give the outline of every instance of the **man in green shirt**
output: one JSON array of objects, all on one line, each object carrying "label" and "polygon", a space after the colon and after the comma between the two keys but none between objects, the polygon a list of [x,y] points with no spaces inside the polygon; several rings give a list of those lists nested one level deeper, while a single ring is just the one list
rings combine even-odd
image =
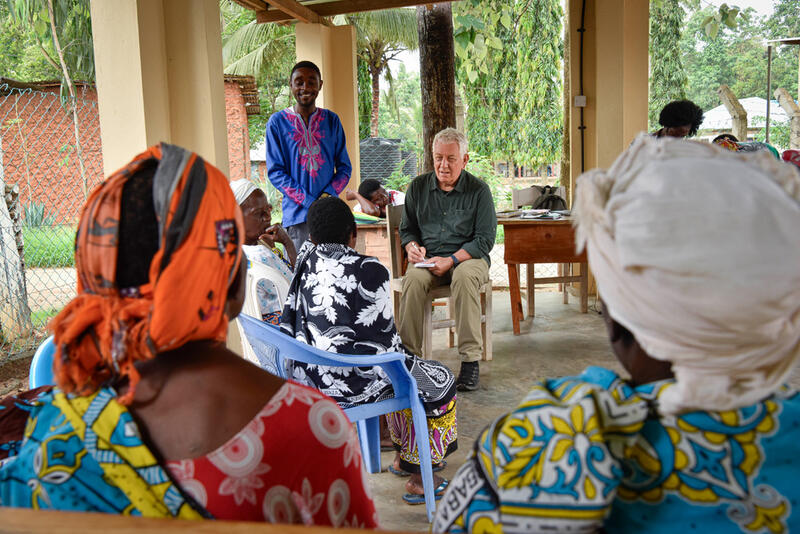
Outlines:
[{"label": "man in green shirt", "polygon": [[[399,230],[401,241],[409,260],[409,267],[403,279],[399,316],[396,320],[402,341],[417,355],[421,355],[423,335],[423,308],[427,294],[432,287],[450,283],[461,368],[457,381],[458,391],[472,391],[479,387],[479,361],[481,357],[481,310],[479,289],[489,278],[489,253],[494,245],[497,223],[492,196],[487,184],[464,170],[468,158],[466,137],[460,132],[450,127],[436,134],[433,141],[434,171],[414,178],[407,190],[402,221]],[[430,267],[414,267],[418,263],[430,264]]]}]

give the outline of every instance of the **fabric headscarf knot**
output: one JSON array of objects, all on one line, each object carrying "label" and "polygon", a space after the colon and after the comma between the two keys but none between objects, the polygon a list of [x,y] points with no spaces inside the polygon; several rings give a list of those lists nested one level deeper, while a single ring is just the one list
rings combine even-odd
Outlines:
[{"label": "fabric headscarf knot", "polygon": [[671,361],[677,384],[662,396],[661,413],[676,413],[692,409],[725,410],[751,405],[779,389],[800,357],[800,174],[765,153],[744,154],[729,152],[703,143],[641,136],[606,170],[593,170],[578,178],[575,211],[578,250],[587,247],[589,264],[597,279],[600,293],[612,318],[631,331],[643,349],[654,358]]},{"label": "fabric headscarf knot", "polygon": [[[224,174],[196,154],[179,147],[162,143],[138,155],[125,167],[116,172],[92,192],[83,210],[76,238],[77,296],[50,322],[56,345],[54,368],[57,385],[67,393],[90,394],[112,377],[129,377],[130,389],[119,401],[127,405],[132,399],[139,376],[134,361],[152,359],[159,353],[177,348],[190,341],[204,339],[225,341],[229,319],[224,314],[229,288],[240,266],[243,225],[241,214]],[[124,183],[137,179],[143,169],[155,162],[157,166],[153,179],[153,202],[159,230],[159,248],[150,264],[148,283],[138,288],[118,288],[116,279],[121,203]]]},{"label": "fabric headscarf knot", "polygon": [[243,179],[235,180],[230,182],[230,187],[234,195],[236,203],[240,205],[249,197],[251,193],[257,190],[257,187],[250,181],[244,178]]}]

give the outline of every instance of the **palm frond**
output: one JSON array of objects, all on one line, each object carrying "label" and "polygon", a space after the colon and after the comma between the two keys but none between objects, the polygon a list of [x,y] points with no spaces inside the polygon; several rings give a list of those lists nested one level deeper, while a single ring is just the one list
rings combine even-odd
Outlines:
[{"label": "palm frond", "polygon": [[266,45],[268,46],[275,42],[276,44],[281,40],[285,40],[291,33],[291,29],[287,29],[274,24],[259,24],[254,20],[242,26],[226,38],[223,43],[223,63],[227,65],[253,52],[253,51]]},{"label": "palm frond", "polygon": [[345,21],[352,24],[356,27],[358,37],[360,41],[370,41],[378,38],[391,44],[399,45],[410,50],[416,50],[418,46],[418,40],[416,16],[415,10],[411,9],[397,8],[399,9],[380,10],[357,13],[343,17],[338,16],[333,19],[336,24],[340,24]]}]

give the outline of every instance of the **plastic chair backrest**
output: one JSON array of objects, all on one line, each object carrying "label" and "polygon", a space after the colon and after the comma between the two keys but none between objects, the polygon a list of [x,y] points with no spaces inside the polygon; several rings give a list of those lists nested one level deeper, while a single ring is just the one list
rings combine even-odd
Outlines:
[{"label": "plastic chair backrest", "polygon": [[[272,282],[277,292],[280,301],[285,302],[289,292],[289,283],[280,271],[272,267],[256,262],[251,262],[247,274],[246,296],[242,313],[249,316],[260,319],[261,313],[258,302],[258,280],[267,279]],[[242,356],[247,360],[274,374],[278,374],[274,359],[267,353],[260,355],[254,352],[249,343],[243,341],[245,336],[239,321],[237,319],[237,325],[242,342]]]},{"label": "plastic chair backrest", "polygon": [[[392,412],[410,408],[415,429],[427,428],[427,421],[423,405],[420,400],[416,383],[404,363],[406,356],[396,352],[362,356],[330,353],[304,343],[282,333],[278,328],[246,315],[240,315],[238,320],[243,332],[243,344],[250,344],[257,357],[274,357],[276,372],[272,373],[287,379],[287,364],[292,361],[336,367],[378,366],[383,369],[392,382],[395,397],[371,404],[359,405],[343,410],[351,421],[358,423],[360,441],[365,463],[374,467],[376,462],[380,472],[380,452],[377,434],[377,417]],[[435,510],[435,502],[429,438],[427,432],[416,432],[416,443],[419,454],[428,520],[432,521]],[[374,436],[366,436],[370,427]],[[372,447],[366,444],[373,440]]]},{"label": "plastic chair backrest", "polygon": [[54,339],[51,335],[38,347],[31,362],[29,374],[29,388],[32,389],[42,386],[55,384],[53,369],[53,365],[55,349]]}]

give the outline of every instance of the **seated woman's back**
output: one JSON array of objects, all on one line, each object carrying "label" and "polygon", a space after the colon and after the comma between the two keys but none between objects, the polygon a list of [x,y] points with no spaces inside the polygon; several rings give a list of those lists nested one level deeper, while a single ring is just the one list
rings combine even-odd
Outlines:
[{"label": "seated woman's back", "polygon": [[0,501],[3,505],[191,518],[208,517],[300,522],[308,524],[376,524],[374,506],[367,493],[355,433],[337,404],[314,390],[287,383],[240,359],[223,346],[229,318],[237,315],[242,307],[245,267],[241,253],[242,219],[224,176],[200,158],[177,147],[162,145],[149,149],[99,187],[90,198],[79,228],[76,247],[79,293],[52,322],[57,350],[54,369],[59,388],[40,397],[29,409],[24,440],[14,440],[14,453],[0,467]]}]

